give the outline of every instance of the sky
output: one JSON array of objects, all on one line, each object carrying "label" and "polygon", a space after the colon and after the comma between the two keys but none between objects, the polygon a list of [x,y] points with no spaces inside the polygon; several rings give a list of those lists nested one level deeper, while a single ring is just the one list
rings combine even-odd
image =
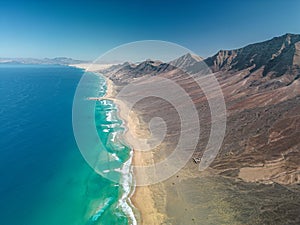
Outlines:
[{"label": "sky", "polygon": [[77,0],[71,1],[66,0],[56,1],[12,0],[8,1],[0,1],[0,57],[31,57],[35,58],[54,57],[71,57],[76,59],[93,60],[105,52],[122,44],[143,40],[160,40],[172,42],[183,46],[204,57],[212,55],[221,49],[232,49],[242,47],[248,44],[266,40],[287,33],[300,33],[300,1],[296,0],[253,0],[249,1],[237,0],[219,1],[205,0],[191,1],[187,0],[181,1],[172,0],[130,1],[119,0],[85,1]]}]

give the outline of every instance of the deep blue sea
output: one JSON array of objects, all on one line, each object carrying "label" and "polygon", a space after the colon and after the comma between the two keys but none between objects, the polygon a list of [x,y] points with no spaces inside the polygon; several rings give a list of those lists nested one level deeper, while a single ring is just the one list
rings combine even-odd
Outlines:
[{"label": "deep blue sea", "polygon": [[[78,82],[85,71],[67,66],[44,65],[0,65],[0,122],[1,126],[0,133],[0,225],[73,225],[96,224],[129,224],[128,214],[121,205],[120,199],[124,194],[123,186],[108,180],[95,173],[84,160],[77,147],[72,128],[72,108],[73,98]],[[96,103],[95,118],[99,136],[106,145],[105,149],[99,149],[111,152],[119,152],[108,137],[115,132],[122,132],[122,122],[116,121],[117,125],[107,131],[105,124],[110,124],[115,121],[107,121],[107,114],[116,115],[116,106],[111,101],[101,101]],[[123,151],[120,156],[128,157],[129,148],[122,146]],[[105,83],[104,79],[100,77],[99,82]],[[96,81],[95,87],[99,85]]]}]

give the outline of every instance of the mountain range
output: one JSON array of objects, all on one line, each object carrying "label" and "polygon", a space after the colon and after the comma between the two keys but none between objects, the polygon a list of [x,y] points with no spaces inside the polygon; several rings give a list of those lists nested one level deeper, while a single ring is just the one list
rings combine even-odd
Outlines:
[{"label": "mountain range", "polygon": [[[194,79],[208,73],[213,73],[219,82],[225,99],[227,110],[227,125],[226,134],[220,151],[211,168],[221,175],[238,178],[251,182],[292,184],[300,181],[300,97],[300,34],[286,34],[263,42],[248,45],[242,48],[231,50],[221,50],[214,55],[205,59],[189,53],[170,62],[164,62],[153,60],[149,60],[136,64],[128,62],[100,71],[117,85],[119,90],[126,84],[157,76],[175,80],[188,93],[195,104],[199,114],[200,119],[203,123],[200,140],[193,158],[196,163],[200,160],[208,140],[211,124],[209,123],[210,115],[208,101]],[[165,139],[169,146],[175,145],[179,134],[174,122],[175,114],[166,112],[170,109],[169,105],[165,106],[158,100],[150,100],[141,104],[135,108],[145,121],[149,120],[148,116],[149,112],[160,114],[173,130],[171,134]],[[191,78],[182,79],[184,73],[188,73]],[[158,106],[153,110],[153,104]]]},{"label": "mountain range", "polygon": [[31,58],[0,58],[0,64],[53,64],[66,65],[75,64],[86,63],[87,61],[82,60],[78,60],[70,58],[64,57],[57,57],[55,58],[45,58],[41,59]]}]

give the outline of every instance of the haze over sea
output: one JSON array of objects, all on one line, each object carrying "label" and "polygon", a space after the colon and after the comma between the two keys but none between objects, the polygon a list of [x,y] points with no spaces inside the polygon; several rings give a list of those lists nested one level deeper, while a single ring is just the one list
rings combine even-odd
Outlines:
[{"label": "haze over sea", "polygon": [[[0,196],[1,224],[10,225],[60,225],[105,224],[128,224],[128,213],[122,210],[120,198],[124,193],[123,186],[104,179],[90,168],[84,160],[77,147],[72,128],[72,103],[76,87],[84,71],[76,68],[54,65],[0,65],[0,122],[1,126],[0,133]],[[110,149],[103,149],[111,152],[115,150],[109,138],[110,134],[123,131],[121,120],[107,121],[107,115],[116,117],[117,107],[110,101],[99,101],[96,108],[96,123],[99,137]],[[94,88],[104,95],[106,88],[104,79],[95,75]],[[110,124],[115,123],[113,128],[103,131],[100,125]],[[129,147],[123,146],[125,150],[129,153]]]}]

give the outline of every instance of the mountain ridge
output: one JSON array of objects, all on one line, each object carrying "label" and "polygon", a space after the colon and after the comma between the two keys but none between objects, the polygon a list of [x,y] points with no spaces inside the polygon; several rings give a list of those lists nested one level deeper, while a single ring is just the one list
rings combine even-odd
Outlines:
[{"label": "mountain ridge", "polygon": [[261,42],[248,45],[242,48],[231,50],[221,50],[214,55],[205,59],[195,55],[188,53],[167,63],[153,60],[147,60],[138,64],[128,63],[117,65],[103,72],[112,74],[111,79],[120,82],[125,79],[129,82],[133,79],[147,75],[154,76],[171,70],[178,69],[191,75],[196,75],[214,73],[222,73],[223,78],[233,75],[239,72],[244,75],[241,79],[245,80],[244,88],[266,90],[271,90],[290,85],[300,78],[300,34],[285,34],[285,35]]},{"label": "mountain ridge", "polygon": [[287,67],[292,65],[300,66],[300,62],[294,57],[299,55],[300,35],[287,33],[287,34],[277,37],[275,37],[269,40],[257,43],[250,44],[244,47],[236,49],[230,50],[221,50],[214,55],[205,59],[206,64],[211,67],[214,72],[222,70],[233,70],[237,71],[242,70],[247,68],[251,68],[251,72],[258,70],[261,66],[265,65],[263,74],[266,75],[270,72],[274,71],[278,77],[283,74],[290,69],[292,69]]},{"label": "mountain ridge", "polygon": [[[300,56],[299,52],[300,46],[299,35],[286,34],[260,43],[252,44],[236,50],[223,50],[211,57],[199,61],[189,54],[180,57],[168,63],[149,60],[136,64],[127,63],[117,66],[112,70],[107,70],[102,73],[113,81],[118,90],[132,82],[149,82],[157,76],[173,80],[183,88],[195,104],[201,121],[205,121],[197,148],[193,159],[201,159],[205,145],[208,140],[210,129],[209,120],[210,116],[209,107],[206,97],[194,79],[205,79],[202,73],[194,69],[212,69],[204,72],[208,75],[212,73],[218,81],[223,93],[227,109],[227,131],[221,148],[217,157],[211,167],[223,175],[240,178],[248,181],[268,183],[273,182],[284,184],[300,183],[300,168],[297,163],[300,159],[300,144],[299,140],[300,130],[300,78]],[[176,143],[176,131],[173,113],[168,113],[169,107],[164,105],[156,99],[145,101],[138,109],[144,119],[149,117],[149,113],[158,113],[166,118],[174,133],[169,138],[168,144]],[[261,173],[266,176],[252,176],[251,168],[255,168],[257,175]],[[160,107],[152,107],[156,104]]]}]

